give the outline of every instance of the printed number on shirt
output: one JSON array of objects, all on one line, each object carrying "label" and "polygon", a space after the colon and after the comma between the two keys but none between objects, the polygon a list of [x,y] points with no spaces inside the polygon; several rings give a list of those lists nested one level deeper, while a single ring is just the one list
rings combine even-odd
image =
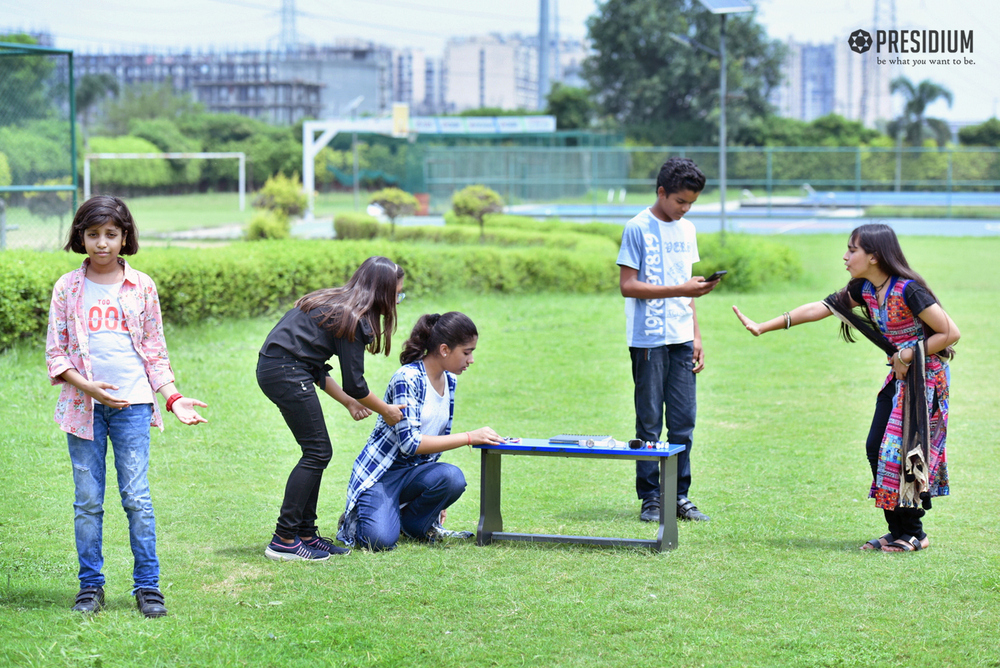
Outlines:
[{"label": "printed number on shirt", "polygon": [[120,332],[128,332],[128,328],[125,319],[121,316],[117,307],[111,305],[110,300],[102,299],[97,302],[99,303],[90,309],[88,316],[88,327],[91,332],[107,331]]}]

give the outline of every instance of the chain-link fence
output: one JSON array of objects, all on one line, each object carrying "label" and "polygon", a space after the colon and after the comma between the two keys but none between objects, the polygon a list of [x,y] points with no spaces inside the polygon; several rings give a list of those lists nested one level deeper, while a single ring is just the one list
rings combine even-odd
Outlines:
[{"label": "chain-link fence", "polygon": [[8,249],[28,249],[49,250],[61,247],[65,242],[76,205],[77,174],[76,169],[75,112],[72,61],[72,52],[28,44],[0,41],[0,251]]},{"label": "chain-link fence", "polygon": [[[863,195],[874,193],[899,193],[903,202],[909,192],[913,206],[934,206],[948,201],[948,194],[978,194],[977,201],[1000,207],[1000,150],[993,148],[946,148],[865,147],[728,147],[727,152],[727,188],[744,189],[755,198],[799,196],[806,198],[813,191],[837,191],[839,201],[850,202],[846,195],[856,194],[859,202],[872,198]],[[446,204],[452,192],[470,184],[484,184],[500,193],[508,203],[578,201],[611,191],[652,193],[659,168],[668,156],[692,157],[708,178],[706,193],[719,188],[719,156],[718,147],[621,147],[427,147],[424,156],[424,182],[434,201]],[[937,193],[939,197],[919,197],[918,193]]]}]

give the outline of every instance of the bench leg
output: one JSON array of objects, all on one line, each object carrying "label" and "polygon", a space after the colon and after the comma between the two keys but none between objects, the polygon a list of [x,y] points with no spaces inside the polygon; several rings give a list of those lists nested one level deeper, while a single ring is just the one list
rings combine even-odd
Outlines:
[{"label": "bench leg", "polygon": [[678,543],[678,532],[676,512],[677,482],[677,457],[662,457],[659,463],[660,495],[661,500],[660,509],[660,521],[654,550],[658,552],[677,548]]},{"label": "bench leg", "polygon": [[480,518],[477,530],[477,545],[487,545],[492,543],[494,532],[501,532],[503,528],[503,522],[500,509],[501,485],[501,454],[490,452],[485,448],[481,452],[481,483]]}]

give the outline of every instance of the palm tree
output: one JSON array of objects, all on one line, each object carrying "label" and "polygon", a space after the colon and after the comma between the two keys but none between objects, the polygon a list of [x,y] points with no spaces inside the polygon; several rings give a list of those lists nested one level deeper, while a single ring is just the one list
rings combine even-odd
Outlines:
[{"label": "palm tree", "polygon": [[944,99],[951,106],[953,102],[953,95],[951,91],[939,84],[925,80],[916,85],[905,76],[899,76],[890,82],[890,89],[893,94],[900,93],[905,97],[905,103],[902,116],[889,123],[888,130],[891,136],[900,138],[904,135],[910,146],[922,147],[926,129],[941,147],[951,139],[951,132],[946,122],[937,118],[929,118],[925,116],[926,107],[939,99]]}]

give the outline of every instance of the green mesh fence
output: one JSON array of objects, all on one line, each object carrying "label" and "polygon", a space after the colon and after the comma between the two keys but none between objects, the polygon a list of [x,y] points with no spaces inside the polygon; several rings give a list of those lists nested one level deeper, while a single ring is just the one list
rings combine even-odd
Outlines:
[{"label": "green mesh fence", "polygon": [[21,35],[0,37],[0,250],[23,249],[52,250],[64,245],[76,206],[76,185],[77,181],[74,118],[75,113],[72,67],[72,52],[20,43]]},{"label": "green mesh fence", "polygon": [[[708,177],[706,192],[719,188],[719,156],[718,147],[538,147],[460,146],[456,147],[427,147],[423,153],[424,185],[435,203],[446,206],[452,192],[471,184],[484,184],[501,194],[507,203],[578,201],[610,193],[631,192],[651,193],[662,161],[671,156],[691,157]],[[803,194],[808,191],[930,193],[1000,193],[1000,150],[993,148],[861,147],[728,147],[727,152],[727,188],[744,189],[756,197],[774,194]]]}]

